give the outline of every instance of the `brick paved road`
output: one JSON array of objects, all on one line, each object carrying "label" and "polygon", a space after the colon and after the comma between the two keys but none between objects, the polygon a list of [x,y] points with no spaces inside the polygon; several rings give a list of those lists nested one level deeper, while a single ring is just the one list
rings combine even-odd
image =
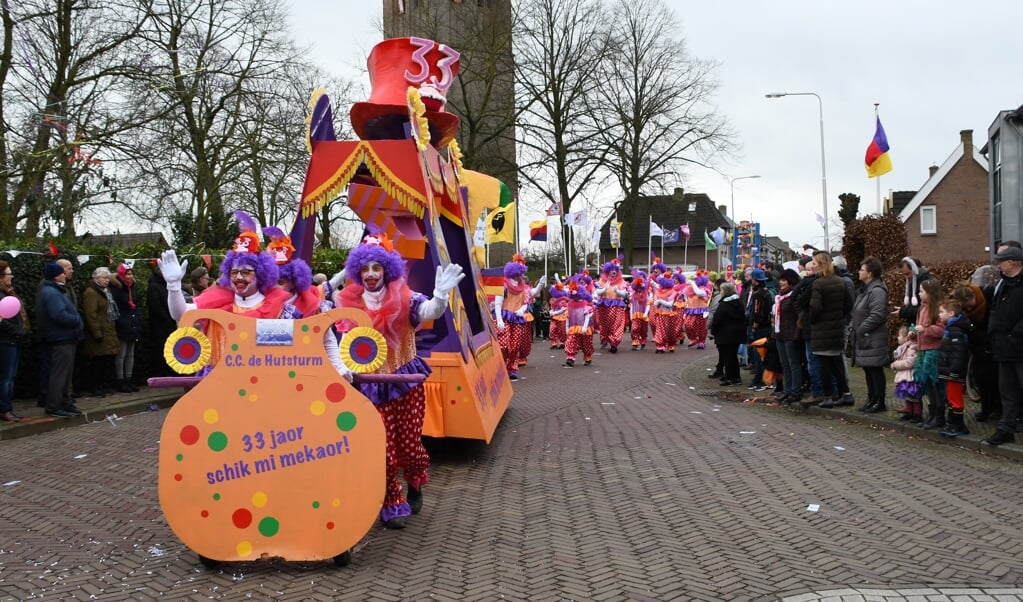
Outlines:
[{"label": "brick paved road", "polygon": [[517,392],[492,444],[446,441],[433,443],[434,463],[424,511],[402,532],[374,528],[357,547],[352,565],[338,570],[324,563],[246,563],[208,572],[168,529],[157,502],[156,464],[159,429],[166,412],[150,412],[0,443],[0,600],[56,599],[459,600],[767,600],[942,599],[943,591],[981,601],[985,593],[1019,599],[1023,573],[1022,464],[821,416],[797,415],[782,409],[736,403],[705,394],[704,367],[714,351],[681,350],[673,355],[633,352],[597,356],[594,366],[568,369],[544,347],[537,347],[515,388]]}]

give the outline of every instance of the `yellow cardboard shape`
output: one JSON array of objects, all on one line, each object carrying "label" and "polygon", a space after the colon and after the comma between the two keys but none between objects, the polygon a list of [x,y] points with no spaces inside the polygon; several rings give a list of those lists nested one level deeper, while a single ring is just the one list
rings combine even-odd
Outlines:
[{"label": "yellow cardboard shape", "polygon": [[337,320],[347,319],[361,326],[373,327],[366,313],[351,309],[336,309],[304,320],[257,320],[218,310],[189,310],[178,323],[186,326],[205,319],[218,323],[224,335],[222,358],[210,373],[171,407],[162,429],[159,462],[159,499],[167,521],[174,533],[197,554],[217,561],[249,561],[258,559],[315,560],[331,559],[351,549],[377,521],[385,493],[386,444],[384,426],[373,404],[335,371],[324,354],[324,332]]}]

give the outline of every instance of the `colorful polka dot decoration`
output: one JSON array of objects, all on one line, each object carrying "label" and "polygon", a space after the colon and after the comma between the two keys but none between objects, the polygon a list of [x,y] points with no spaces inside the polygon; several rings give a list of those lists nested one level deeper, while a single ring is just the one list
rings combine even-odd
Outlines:
[{"label": "colorful polka dot decoration", "polygon": [[387,356],[387,344],[383,336],[377,330],[367,327],[355,327],[345,334],[340,344],[339,350],[342,361],[353,373],[367,373],[375,371],[382,366]]},{"label": "colorful polka dot decoration", "polygon": [[181,374],[192,374],[204,368],[209,362],[211,355],[211,344],[209,339],[200,331],[192,327],[186,327],[175,330],[167,339],[164,348],[164,357],[169,367]]}]

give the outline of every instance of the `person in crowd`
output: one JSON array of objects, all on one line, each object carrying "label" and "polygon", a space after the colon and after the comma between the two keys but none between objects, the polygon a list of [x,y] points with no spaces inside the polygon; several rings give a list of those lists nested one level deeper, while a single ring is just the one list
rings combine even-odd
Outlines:
[{"label": "person in crowd", "polygon": [[939,310],[943,297],[943,291],[939,281],[931,277],[920,285],[918,313],[910,336],[916,339],[918,348],[918,357],[913,379],[920,384],[923,392],[928,397],[928,417],[921,427],[929,430],[945,427],[945,410],[944,387],[940,385],[938,377],[938,352],[945,327],[939,320]]},{"label": "person in crowd", "polygon": [[[833,264],[835,268],[835,275],[842,278],[847,290],[854,300],[857,298],[857,287],[855,283],[854,276],[848,269],[848,265],[845,257],[841,255],[833,256]],[[844,321],[843,336],[843,350],[849,350],[849,338],[852,318],[851,311],[842,317]],[[842,372],[842,376],[848,383],[848,371],[844,358],[841,364]],[[851,351],[847,353],[851,356]],[[887,359],[887,352],[885,359]]]},{"label": "person in crowd", "polygon": [[[773,298],[767,286],[767,275],[762,269],[756,268],[751,271],[750,294],[747,299],[746,312],[746,318],[749,336],[746,344],[771,336],[771,311],[773,304]],[[754,376],[749,390],[764,390],[766,386],[764,379],[764,363],[760,353],[754,352],[752,356],[754,368]]]},{"label": "person in crowd", "polygon": [[537,285],[531,288],[525,276],[527,269],[525,261],[520,254],[515,254],[512,260],[504,266],[504,287],[501,295],[495,298],[495,315],[498,331],[498,337],[510,380],[517,380],[519,366],[528,356],[531,345],[532,333],[530,308],[532,299],[546,283],[546,276],[541,276]]},{"label": "person in crowd", "polygon": [[[389,374],[430,374],[431,368],[416,354],[415,331],[420,324],[440,318],[447,311],[449,294],[464,276],[461,266],[455,263],[437,267],[432,299],[412,290],[405,280],[405,261],[385,236],[372,234],[365,237],[360,245],[353,249],[346,260],[345,271],[349,281],[340,294],[341,307],[358,309],[367,313],[372,320],[374,328],[383,334],[388,346],[387,361],[378,372]],[[421,511],[423,501],[422,489],[429,481],[428,470],[430,457],[421,440],[426,408],[425,390],[422,383],[365,383],[356,385],[376,407],[385,426],[387,447],[385,496],[380,516],[385,528],[398,529],[406,527],[406,518]],[[402,487],[398,479],[398,471],[402,472],[408,487],[408,497],[402,496]]]},{"label": "person in crowd", "polygon": [[678,339],[673,327],[675,315],[675,302],[677,294],[674,288],[675,282],[673,278],[666,276],[661,276],[654,281],[657,285],[652,296],[652,306],[650,324],[653,331],[653,337],[655,345],[655,353],[661,354],[675,349]]},{"label": "person in crowd", "polygon": [[207,268],[201,266],[192,270],[187,281],[182,283],[182,290],[186,303],[193,303],[195,298],[208,288],[211,283],[211,277]]},{"label": "person in crowd", "polygon": [[830,253],[819,251],[813,254],[814,272],[817,276],[812,285],[809,310],[810,330],[810,346],[820,368],[820,377],[824,388],[829,388],[834,381],[829,399],[813,398],[800,402],[806,405],[819,403],[821,407],[829,408],[854,404],[844,372],[843,364],[845,315],[852,311],[853,300],[842,278],[835,275]]},{"label": "person in crowd", "polygon": [[909,326],[901,325],[898,334],[898,346],[894,352],[891,367],[895,372],[894,381],[896,398],[902,400],[905,406],[899,420],[905,422],[922,423],[922,390],[919,384],[914,379],[914,370],[917,354],[917,344],[909,335]]},{"label": "person in crowd", "polygon": [[794,295],[795,287],[799,281],[799,274],[791,269],[785,269],[779,276],[779,294],[774,298],[773,311],[773,335],[782,370],[783,389],[775,395],[779,402],[790,404],[799,402],[802,398],[803,373],[802,375],[801,357],[804,353],[801,343],[800,331],[798,323],[799,309]]},{"label": "person in crowd", "polygon": [[82,310],[86,335],[83,350],[87,360],[86,390],[90,396],[103,397],[109,392],[108,386],[113,377],[115,366],[115,360],[120,350],[116,324],[119,317],[119,311],[111,290],[111,272],[105,267],[98,267],[93,271],[91,281],[82,293]]},{"label": "person in crowd", "polygon": [[118,316],[116,322],[116,331],[119,342],[119,349],[115,361],[116,392],[134,392],[140,390],[133,382],[133,376],[136,345],[142,334],[141,321],[141,300],[137,293],[133,267],[123,263],[117,267],[117,276],[111,280],[112,285],[108,289],[117,306]]},{"label": "person in crowd", "polygon": [[631,319],[630,331],[631,347],[633,351],[645,349],[648,339],[648,332],[650,301],[650,296],[646,279],[642,273],[638,272],[633,274],[631,285],[632,290],[629,302],[629,311]]},{"label": "person in crowd", "polygon": [[617,352],[623,338],[628,318],[627,302],[629,295],[629,285],[623,278],[620,259],[616,258],[602,265],[601,278],[596,282],[593,293],[594,301],[596,326],[600,334],[600,342],[601,348],[608,348],[613,355]]},{"label": "person in crowd", "polygon": [[539,293],[535,298],[533,303],[532,312],[534,316],[534,338],[543,341],[547,341],[549,337],[551,320],[550,311],[550,294],[547,288],[541,287]]},{"label": "person in crowd", "polygon": [[[46,408],[48,401],[48,390],[50,375],[50,364],[51,354],[44,341],[40,339],[39,343],[39,394],[37,402],[38,407]],[[64,286],[60,289],[66,294],[77,311],[79,306],[77,293],[73,285],[74,267],[70,260],[61,258],[54,262],[63,269],[65,274]],[[73,406],[75,401],[72,396],[72,390],[74,379],[74,369],[72,366],[72,373],[68,385],[67,398]],[[40,281],[36,299],[47,280],[44,278]],[[42,335],[37,328],[36,333]]]},{"label": "person in crowd", "polygon": [[[715,312],[722,298],[721,287],[724,283],[729,281],[725,278],[717,278],[714,283],[714,293],[710,301],[708,308],[707,322],[708,332],[709,333],[710,324],[712,324]],[[724,378],[723,365],[719,356],[719,358],[712,373],[707,378],[718,379]],[[709,338],[713,339],[712,335],[708,334]]]},{"label": "person in crowd", "polygon": [[973,331],[973,324],[963,311],[961,303],[953,298],[945,298],[939,307],[939,321],[944,324],[944,331],[938,354],[938,368],[939,378],[945,389],[944,396],[947,400],[948,410],[945,430],[940,431],[942,435],[952,437],[969,434],[964,418],[964,395],[966,375],[968,368],[970,354],[968,340]]},{"label": "person in crowd", "polygon": [[858,274],[862,286],[852,308],[852,364],[863,369],[867,387],[867,400],[860,409],[866,413],[878,413],[886,411],[886,377],[883,369],[889,364],[888,297],[888,290],[882,278],[882,266],[880,261],[873,257],[867,257],[861,263]]},{"label": "person in crowd", "polygon": [[1018,241],[1006,241],[1000,245],[994,258],[1002,277],[993,290],[988,329],[991,339],[993,357],[998,364],[998,377],[1002,400],[1002,414],[995,433],[985,439],[985,443],[994,446],[1014,442],[1017,423],[1023,403],[1023,318],[1023,252]]},{"label": "person in crowd", "polygon": [[169,336],[177,329],[177,322],[171,317],[168,304],[167,285],[161,270],[158,266],[154,266],[149,278],[146,291],[151,356],[150,363],[154,376],[173,376],[177,374],[167,364],[164,354],[164,345]]},{"label": "person in crowd", "polygon": [[721,285],[721,292],[722,298],[716,308],[710,327],[719,355],[719,361],[723,367],[723,375],[720,381],[721,386],[731,386],[743,384],[739,374],[738,350],[740,345],[746,340],[746,316],[744,307],[738,295],[734,284],[727,282]]},{"label": "person in crowd", "polygon": [[977,422],[984,422],[991,418],[997,418],[1001,413],[1001,400],[998,385],[998,372],[997,365],[992,354],[991,339],[988,332],[990,303],[988,297],[993,291],[993,286],[986,290],[974,283],[966,283],[955,288],[951,296],[960,302],[964,311],[974,326],[969,338],[972,369],[972,381],[979,392],[981,410],[974,415]]},{"label": "person in crowd", "polygon": [[49,263],[44,266],[44,281],[36,300],[36,319],[42,343],[49,357],[49,363],[46,408],[46,415],[60,418],[83,415],[71,397],[71,384],[76,346],[84,337],[83,319],[65,291],[67,275],[65,268],[57,263]]},{"label": "person in crowd", "polygon": [[582,352],[584,365],[591,365],[594,352],[592,323],[594,316],[594,308],[591,295],[584,283],[582,277],[570,279],[566,287],[568,296],[566,327],[567,331],[567,338],[565,346],[566,359],[564,365],[572,368],[575,364],[577,353]]},{"label": "person in crowd", "polygon": [[912,324],[919,313],[918,310],[920,302],[919,293],[922,283],[935,278],[922,263],[919,259],[907,256],[900,261],[899,272],[905,279],[905,293],[902,307],[899,310],[899,317],[908,324]]},{"label": "person in crowd", "polygon": [[[22,303],[19,313],[9,318],[0,319],[0,419],[9,422],[18,422],[22,419],[13,409],[14,383],[18,368],[20,355],[19,346],[29,335],[30,329],[26,309]],[[9,297],[22,301],[13,287],[13,270],[9,262],[0,259],[0,300]]]}]

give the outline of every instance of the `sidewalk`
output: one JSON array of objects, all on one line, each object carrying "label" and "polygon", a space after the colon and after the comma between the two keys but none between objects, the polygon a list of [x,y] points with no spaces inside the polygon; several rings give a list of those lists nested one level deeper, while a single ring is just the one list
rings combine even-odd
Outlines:
[{"label": "sidewalk", "polygon": [[123,393],[115,393],[102,397],[84,397],[76,398],[76,406],[84,412],[83,416],[64,418],[47,417],[43,408],[37,407],[36,400],[19,399],[13,400],[14,412],[23,418],[22,422],[12,423],[4,421],[0,422],[0,441],[15,439],[69,427],[105,420],[110,416],[122,416],[145,411],[153,411],[169,407],[186,392],[183,387],[169,388],[159,388],[141,387],[139,392]]},{"label": "sidewalk", "polygon": [[1006,457],[1018,461],[1023,461],[1023,433],[1017,435],[1016,443],[993,447],[980,442],[995,432],[997,421],[993,419],[983,423],[975,420],[974,416],[980,409],[979,403],[967,399],[965,406],[965,421],[971,434],[952,438],[940,435],[939,430],[926,430],[899,420],[902,403],[893,397],[892,372],[886,369],[889,385],[885,412],[876,414],[865,414],[859,411],[867,397],[866,384],[862,369],[848,367],[849,388],[856,401],[855,405],[825,409],[814,406],[807,408],[778,405],[770,397],[772,387],[760,392],[750,391],[746,387],[752,380],[752,373],[742,369],[741,374],[744,384],[731,387],[720,387],[716,379],[708,379],[705,375],[712,371],[714,363],[702,363],[687,367],[686,377],[690,385],[695,386],[705,394],[712,394],[729,401],[750,404],[760,404],[773,409],[815,416],[835,418],[849,424],[855,424],[929,441],[950,445],[994,456]]}]

